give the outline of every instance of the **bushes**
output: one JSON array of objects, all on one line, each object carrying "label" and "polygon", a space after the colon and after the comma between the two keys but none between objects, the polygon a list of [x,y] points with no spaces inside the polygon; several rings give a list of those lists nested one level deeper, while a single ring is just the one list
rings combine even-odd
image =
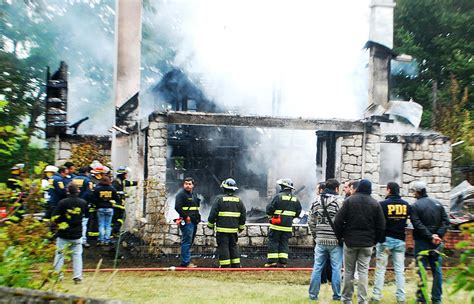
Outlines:
[{"label": "bushes", "polygon": [[[43,194],[41,187],[41,180],[37,177],[42,170],[43,164],[34,169],[38,174],[29,178],[24,178],[19,185],[23,188],[21,192],[15,192],[7,188],[4,184],[0,184],[0,206],[6,208],[7,212],[7,216],[0,219],[0,285],[12,287],[22,287],[39,289],[43,287],[46,283],[54,278],[51,265],[54,256],[55,246],[51,241],[52,235],[47,224],[30,215],[25,216],[21,219],[24,214],[29,214],[41,211],[44,203]],[[35,274],[32,270],[38,271]]]}]

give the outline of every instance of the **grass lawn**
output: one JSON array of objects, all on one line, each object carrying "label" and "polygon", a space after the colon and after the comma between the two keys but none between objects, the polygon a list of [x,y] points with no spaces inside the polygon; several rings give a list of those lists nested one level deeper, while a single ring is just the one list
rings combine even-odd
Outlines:
[{"label": "grass lawn", "polygon": [[[273,303],[304,303],[309,302],[307,298],[310,272],[233,272],[229,273],[197,272],[119,272],[114,275],[110,273],[100,273],[94,278],[94,273],[86,273],[81,285],[73,285],[69,272],[58,291],[83,296],[98,298],[118,299],[134,303]],[[444,284],[445,289],[443,299],[445,303],[471,303],[472,294],[460,293],[450,296],[446,289],[450,287]],[[413,303],[416,286],[416,280],[412,274],[407,274],[407,285],[406,290],[409,303]],[[383,303],[395,303],[395,286],[392,282],[387,284],[384,293]],[[319,303],[332,303],[331,298],[332,292],[329,284],[324,284],[321,289]]]}]

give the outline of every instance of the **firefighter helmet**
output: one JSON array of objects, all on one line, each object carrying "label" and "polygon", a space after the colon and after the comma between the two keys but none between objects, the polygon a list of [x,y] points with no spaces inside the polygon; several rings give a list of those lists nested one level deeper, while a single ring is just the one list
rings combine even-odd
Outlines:
[{"label": "firefighter helmet", "polygon": [[128,173],[129,169],[128,168],[124,166],[121,166],[117,169],[116,174],[118,175],[122,175]]},{"label": "firefighter helmet", "polygon": [[226,189],[224,190],[229,190],[234,191],[238,190],[237,184],[235,180],[231,178],[229,178],[225,180],[221,183],[221,188]]},{"label": "firefighter helmet", "polygon": [[106,172],[106,171],[103,165],[99,164],[97,165],[96,166],[92,168],[91,173],[94,174],[101,174]]},{"label": "firefighter helmet", "polygon": [[20,175],[22,171],[25,166],[23,163],[20,163],[16,164],[12,167],[11,167],[10,171],[12,175]]},{"label": "firefighter helmet", "polygon": [[44,172],[52,172],[54,173],[58,171],[58,167],[52,165],[48,165],[44,170]]},{"label": "firefighter helmet", "polygon": [[21,170],[26,166],[22,163],[17,163],[19,164],[15,164],[11,169],[12,171],[15,170]]},{"label": "firefighter helmet", "polygon": [[293,185],[293,183],[291,179],[287,178],[282,178],[278,180],[277,181],[276,183],[283,189],[295,189]]}]

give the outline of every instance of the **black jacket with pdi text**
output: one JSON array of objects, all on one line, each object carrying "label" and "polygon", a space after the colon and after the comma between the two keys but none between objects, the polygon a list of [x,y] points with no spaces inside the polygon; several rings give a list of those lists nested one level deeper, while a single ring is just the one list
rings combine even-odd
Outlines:
[{"label": "black jacket with pdi text", "polygon": [[175,209],[178,213],[180,217],[184,219],[189,216],[192,222],[199,223],[201,219],[199,209],[200,211],[200,200],[195,192],[188,192],[183,189],[181,189],[176,196],[175,201]]},{"label": "black jacket with pdi text", "polygon": [[87,211],[87,202],[76,195],[70,195],[69,197],[64,199],[60,200],[57,207],[54,211],[52,218],[58,226],[57,236],[61,238],[69,240],[74,240],[82,238],[82,219]]},{"label": "black jacket with pdi text", "polygon": [[441,237],[443,237],[449,226],[450,222],[444,207],[436,200],[427,196],[425,196],[418,199],[411,207],[411,221],[414,227],[413,236],[415,240],[422,240],[431,241],[433,234],[437,234]]},{"label": "black jacket with pdi text", "polygon": [[389,195],[384,201],[380,202],[386,221],[385,236],[405,241],[405,230],[407,221],[410,216],[411,208],[408,202],[404,200],[398,195]]},{"label": "black jacket with pdi text", "polygon": [[120,202],[120,198],[117,193],[115,189],[116,188],[111,187],[113,186],[100,184],[94,189],[92,196],[92,202],[96,207],[97,209],[102,208],[113,208],[113,204]]},{"label": "black jacket with pdi text", "polygon": [[343,238],[346,246],[351,247],[370,247],[379,242],[384,242],[385,224],[385,219],[380,204],[370,196],[371,190],[371,184],[366,192],[360,187],[364,187],[362,180],[356,193],[345,200],[340,210],[336,215],[334,224],[337,238]]}]

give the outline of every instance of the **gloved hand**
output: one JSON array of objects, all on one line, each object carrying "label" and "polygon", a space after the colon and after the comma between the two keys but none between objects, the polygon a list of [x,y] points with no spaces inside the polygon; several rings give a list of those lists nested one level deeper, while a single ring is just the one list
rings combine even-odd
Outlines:
[{"label": "gloved hand", "polygon": [[238,229],[238,233],[242,233],[244,230],[245,229]]}]

